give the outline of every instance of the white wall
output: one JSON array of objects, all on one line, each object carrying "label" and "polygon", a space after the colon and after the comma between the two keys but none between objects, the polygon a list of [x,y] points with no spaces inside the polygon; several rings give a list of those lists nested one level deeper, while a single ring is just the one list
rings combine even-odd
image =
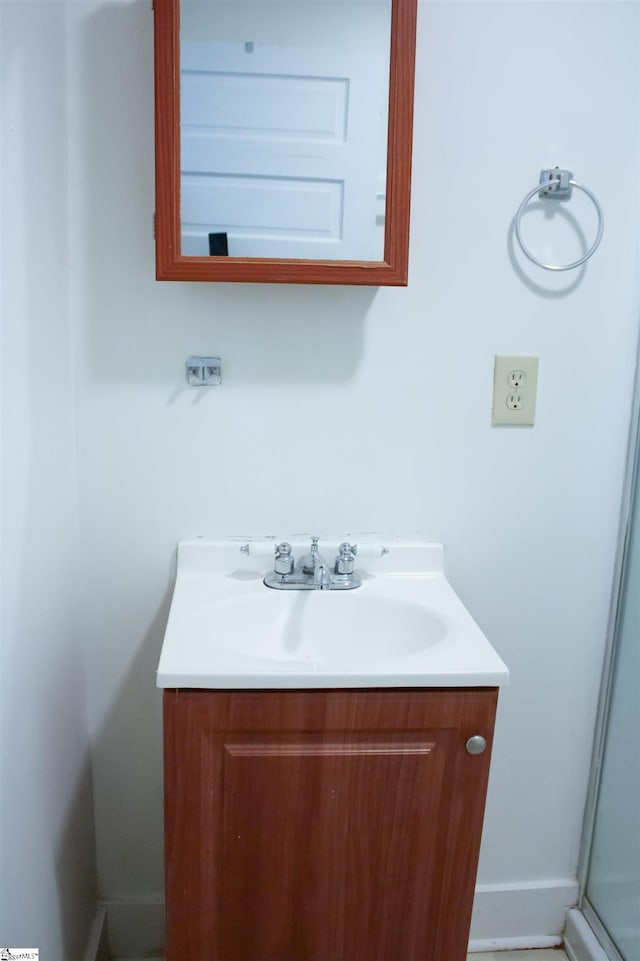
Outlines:
[{"label": "white wall", "polygon": [[0,788],[0,943],[39,949],[44,961],[84,961],[84,950],[97,899],[88,723],[85,701],[83,659],[76,614],[77,573],[77,475],[69,294],[67,207],[66,12],[62,4],[7,2],[0,4],[1,121],[0,146],[2,167],[0,252],[2,491],[1,513]]},{"label": "white wall", "polygon": [[[82,588],[94,755],[101,892],[118,902],[149,905],[162,887],[160,697],[153,684],[172,581],[175,543],[185,535],[267,534],[293,530],[419,532],[445,542],[450,579],[513,672],[501,701],[481,863],[475,939],[543,937],[560,931],[564,904],[572,898],[614,558],[637,334],[638,132],[638,4],[623,2],[420,2],[410,287],[376,290],[155,283],[153,243],[152,15],[147,1],[74,3],[70,53],[73,313],[77,331],[80,486],[85,568]],[[525,265],[509,244],[512,215],[544,165],[565,165],[597,193],[606,214],[606,238],[585,270],[555,277]],[[532,430],[490,429],[493,353],[535,353],[541,357],[537,422]],[[224,384],[203,395],[183,387],[184,358],[206,351],[222,355]],[[532,214],[525,219],[532,246],[553,252],[553,223]],[[578,196],[572,209],[588,234],[595,228]]]},{"label": "white wall", "polygon": [[[268,5],[260,0],[246,0],[230,3],[225,0],[216,4],[209,0],[181,0],[180,21],[180,40],[219,42],[243,42],[254,39],[261,44],[301,47],[323,47],[335,50],[337,36],[340,45],[349,50],[373,49],[380,56],[380,63],[388,62],[389,48],[391,0],[365,0],[344,0],[282,0],[270,0]],[[382,36],[387,39],[381,49]]]}]

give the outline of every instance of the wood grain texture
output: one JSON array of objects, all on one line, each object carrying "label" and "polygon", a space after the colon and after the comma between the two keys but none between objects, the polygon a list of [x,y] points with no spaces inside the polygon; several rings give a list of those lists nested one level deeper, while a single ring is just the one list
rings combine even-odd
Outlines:
[{"label": "wood grain texture", "polygon": [[417,0],[392,0],[386,216],[384,261],[324,261],[246,258],[185,257],[181,255],[180,192],[180,85],[179,58],[179,0],[154,0],[156,191],[156,276],[158,280],[362,285],[373,286],[405,286],[408,280],[410,207]]},{"label": "wood grain texture", "polygon": [[[496,689],[384,691],[165,691],[166,961],[465,961],[497,695]],[[467,754],[465,740],[479,732],[490,746],[480,757]]]}]

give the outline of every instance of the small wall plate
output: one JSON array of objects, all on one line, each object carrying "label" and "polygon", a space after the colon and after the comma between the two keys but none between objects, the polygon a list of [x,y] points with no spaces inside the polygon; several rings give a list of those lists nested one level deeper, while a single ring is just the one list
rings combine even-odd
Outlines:
[{"label": "small wall plate", "polygon": [[541,186],[538,194],[539,198],[552,197],[557,199],[566,200],[570,199],[572,194],[572,187],[569,181],[573,180],[573,172],[568,170],[555,167],[541,170],[539,182]]},{"label": "small wall plate", "polygon": [[200,387],[209,387],[216,386],[221,384],[221,361],[219,357],[205,356],[194,356],[188,357],[185,363],[187,383],[191,386]]}]

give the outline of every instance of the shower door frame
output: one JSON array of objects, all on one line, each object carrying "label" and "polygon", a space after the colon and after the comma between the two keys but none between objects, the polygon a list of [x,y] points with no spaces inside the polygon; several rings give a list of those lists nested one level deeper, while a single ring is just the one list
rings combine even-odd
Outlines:
[{"label": "shower door frame", "polygon": [[635,491],[640,479],[640,342],[637,351],[632,405],[623,489],[622,494],[616,559],[612,582],[612,593],[608,623],[607,640],[602,669],[602,681],[597,708],[590,774],[585,805],[578,869],[579,894],[578,907],[611,961],[625,961],[586,895],[586,890],[591,858],[612,697],[615,668],[619,644],[619,626],[624,585],[628,562],[628,550]]}]

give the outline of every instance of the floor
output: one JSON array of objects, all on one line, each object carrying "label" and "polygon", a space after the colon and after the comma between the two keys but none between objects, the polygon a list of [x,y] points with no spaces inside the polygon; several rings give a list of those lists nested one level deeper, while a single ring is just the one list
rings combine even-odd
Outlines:
[{"label": "floor", "polygon": [[[568,957],[562,949],[556,948],[546,949],[527,949],[523,950],[475,953],[467,955],[467,961],[568,961]],[[152,959],[147,958],[146,961],[162,961],[162,958],[156,956]],[[138,961],[138,959],[131,958],[127,958],[120,961]],[[113,961],[118,961],[118,959],[113,959]]]},{"label": "floor", "polygon": [[535,949],[525,950],[475,953],[467,955],[467,961],[569,961],[566,953],[561,949],[552,948],[548,949]]}]

